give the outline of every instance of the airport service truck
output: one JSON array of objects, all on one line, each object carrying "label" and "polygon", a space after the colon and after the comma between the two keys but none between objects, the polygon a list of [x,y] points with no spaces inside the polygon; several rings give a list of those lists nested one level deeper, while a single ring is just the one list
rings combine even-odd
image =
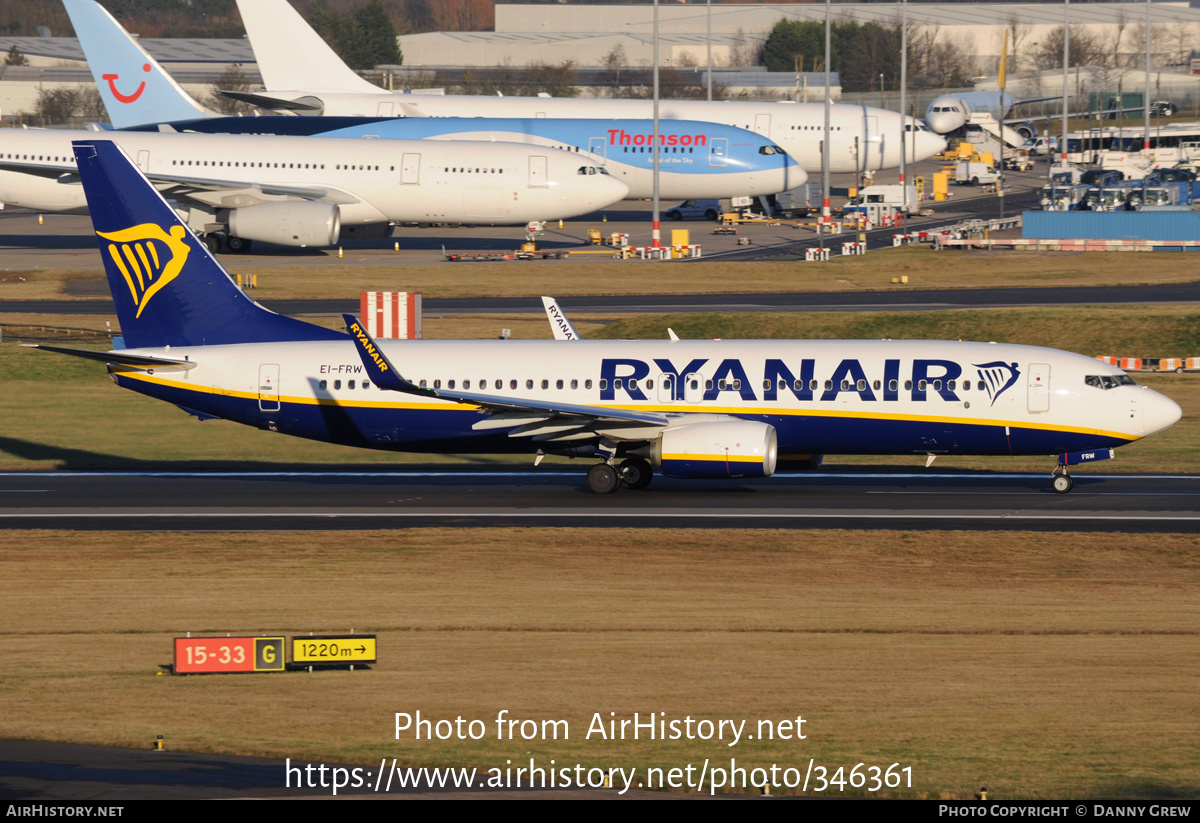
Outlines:
[{"label": "airport service truck", "polygon": [[819,212],[822,204],[821,181],[809,181],[805,185],[774,195],[775,205],[775,212],[780,216],[790,218],[806,216],[813,213]]},{"label": "airport service truck", "polygon": [[[866,213],[869,206],[889,207],[898,211],[903,211],[907,215],[919,214],[920,206],[915,185],[909,184],[903,187],[897,183],[888,185],[872,185],[860,189],[855,197],[845,203],[842,208],[843,213],[860,212]],[[907,188],[907,204],[904,193]]]},{"label": "airport service truck", "polygon": [[993,166],[977,161],[960,161],[955,168],[955,182],[961,185],[989,185],[997,183],[999,176]]}]

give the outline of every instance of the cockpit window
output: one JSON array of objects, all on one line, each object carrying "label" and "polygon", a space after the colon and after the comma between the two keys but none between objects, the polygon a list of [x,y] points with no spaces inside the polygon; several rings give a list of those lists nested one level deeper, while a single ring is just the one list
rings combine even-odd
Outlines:
[{"label": "cockpit window", "polygon": [[1085,381],[1086,385],[1102,389],[1103,390],[1109,390],[1124,385],[1136,385],[1135,381],[1127,374],[1119,375],[1090,375],[1085,377]]},{"label": "cockpit window", "polygon": [[775,146],[769,145],[760,147],[759,153],[763,155],[770,155],[781,154],[782,150]]}]

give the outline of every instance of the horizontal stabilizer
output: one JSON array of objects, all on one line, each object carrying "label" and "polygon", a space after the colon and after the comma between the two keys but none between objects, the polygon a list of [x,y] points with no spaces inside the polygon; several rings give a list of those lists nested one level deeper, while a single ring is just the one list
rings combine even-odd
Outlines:
[{"label": "horizontal stabilizer", "polygon": [[272,110],[313,112],[318,114],[324,110],[324,106],[320,101],[310,97],[291,100],[271,96],[266,94],[259,93],[225,90],[217,90],[223,96],[261,108]]},{"label": "horizontal stabilizer", "polygon": [[40,349],[119,366],[123,366],[138,369],[187,370],[194,368],[197,364],[191,361],[133,354],[125,350],[107,352],[39,344],[22,344],[26,347]]}]

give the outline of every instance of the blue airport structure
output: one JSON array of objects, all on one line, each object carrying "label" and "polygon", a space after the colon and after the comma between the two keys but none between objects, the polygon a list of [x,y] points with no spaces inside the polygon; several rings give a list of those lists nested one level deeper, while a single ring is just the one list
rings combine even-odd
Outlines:
[{"label": "blue airport structure", "polygon": [[1150,211],[1126,212],[1056,211],[1025,211],[1023,215],[1023,237],[1027,239],[1062,239],[1200,241],[1200,211]]}]

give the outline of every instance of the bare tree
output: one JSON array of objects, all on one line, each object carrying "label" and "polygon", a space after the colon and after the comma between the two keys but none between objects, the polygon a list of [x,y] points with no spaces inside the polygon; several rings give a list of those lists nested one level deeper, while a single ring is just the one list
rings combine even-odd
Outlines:
[{"label": "bare tree", "polygon": [[622,71],[629,67],[625,50],[621,43],[617,43],[602,59],[601,64],[606,70],[605,77],[607,87],[612,97],[623,96],[619,93],[622,88]]},{"label": "bare tree", "polygon": [[1009,35],[1009,59],[1007,63],[1008,73],[1014,74],[1023,68],[1020,57],[1020,48],[1023,42],[1028,38],[1030,31],[1030,26],[1022,22],[1020,17],[1014,13],[1007,16],[1006,25]]},{"label": "bare tree", "polygon": [[[1171,35],[1170,26],[1151,24],[1150,33],[1152,66],[1159,68],[1169,62],[1174,50],[1174,39]],[[1132,37],[1137,46],[1134,61],[1137,67],[1144,66],[1144,46],[1146,39],[1146,25],[1143,21],[1133,25]]]},{"label": "bare tree", "polygon": [[749,42],[744,30],[739,27],[736,31],[730,49],[730,65],[740,67],[753,65],[757,63],[759,49]]},{"label": "bare tree", "polygon": [[90,86],[80,90],[78,101],[79,115],[89,123],[105,123],[109,121],[108,115],[105,104],[97,86]]},{"label": "bare tree", "polygon": [[1182,66],[1187,64],[1192,50],[1200,43],[1196,25],[1191,23],[1181,23],[1171,27],[1170,38],[1169,65]]},{"label": "bare tree", "polygon": [[[1070,41],[1070,65],[1075,66],[1093,66],[1105,64],[1108,52],[1103,44],[1098,43],[1097,38],[1083,30],[1072,29]],[[1042,39],[1032,56],[1034,66],[1039,70],[1061,69],[1063,58],[1063,26],[1058,26],[1047,33]]]},{"label": "bare tree", "polygon": [[1115,29],[1110,49],[1110,56],[1107,62],[1113,66],[1123,65],[1128,63],[1127,59],[1122,57],[1121,50],[1121,46],[1124,31],[1129,24],[1127,13],[1123,8],[1118,8],[1115,13],[1114,20],[1114,25]]},{"label": "bare tree", "polygon": [[77,90],[65,87],[50,89],[43,87],[38,92],[34,113],[43,125],[56,125],[69,124],[77,115],[80,105],[80,95]]}]

